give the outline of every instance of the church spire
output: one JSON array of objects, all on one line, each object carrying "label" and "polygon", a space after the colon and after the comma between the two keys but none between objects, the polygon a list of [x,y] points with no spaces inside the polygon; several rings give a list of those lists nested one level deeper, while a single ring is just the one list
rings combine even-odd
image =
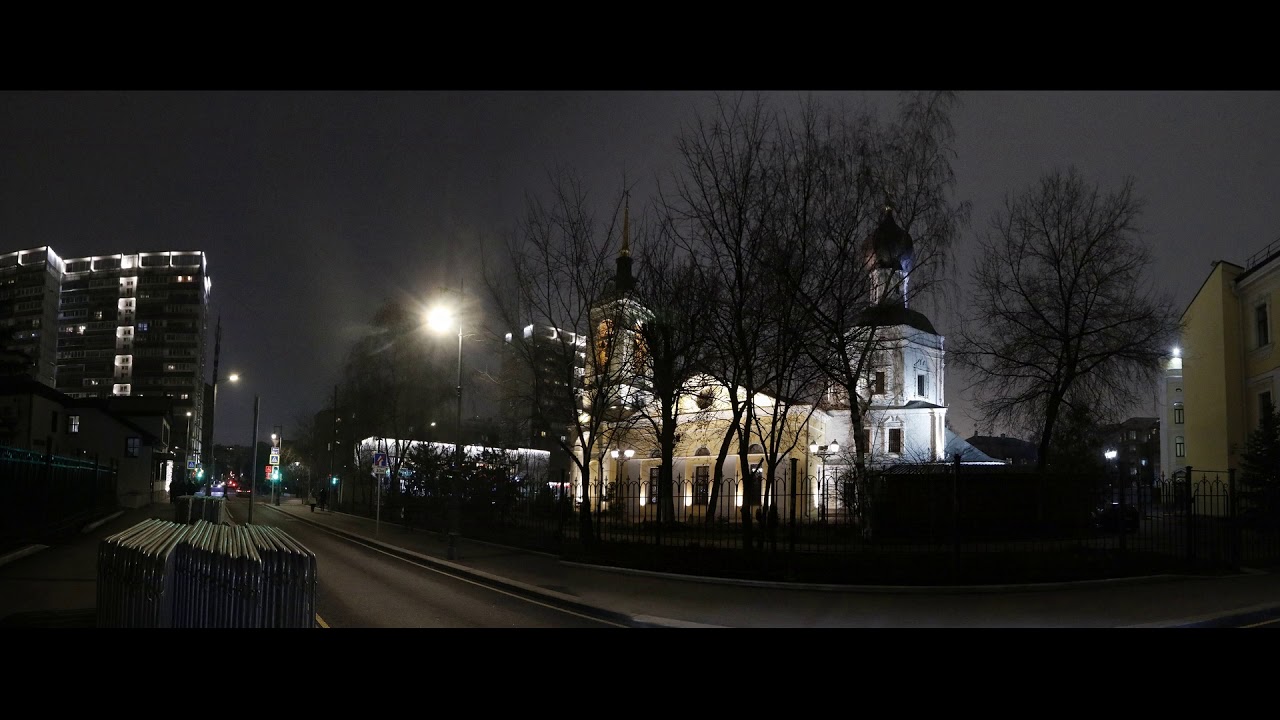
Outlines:
[{"label": "church spire", "polygon": [[623,229],[622,246],[618,257],[630,257],[631,252],[629,246],[630,242],[629,223],[629,196],[624,204],[624,218]]}]

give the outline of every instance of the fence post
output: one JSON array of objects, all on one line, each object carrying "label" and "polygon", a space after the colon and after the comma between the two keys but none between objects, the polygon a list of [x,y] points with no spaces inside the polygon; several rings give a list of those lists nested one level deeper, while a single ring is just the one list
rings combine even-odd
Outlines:
[{"label": "fence post", "polygon": [[1128,479],[1128,475],[1124,473],[1116,473],[1119,475],[1117,483],[1119,487],[1119,501],[1117,523],[1119,531],[1119,552],[1124,553],[1127,549],[1126,539],[1127,533],[1126,490]]},{"label": "fence post", "polygon": [[1188,465],[1186,468],[1186,485],[1184,505],[1186,528],[1186,559],[1189,564],[1194,562],[1194,542],[1193,538],[1194,530],[1194,502],[1192,480],[1192,466]]},{"label": "fence post", "polygon": [[952,503],[953,537],[953,576],[958,582],[960,575],[961,530],[960,525],[960,502],[959,485],[961,461],[961,453],[955,453],[953,464]]},{"label": "fence post", "polygon": [[789,552],[794,555],[796,544],[797,521],[796,516],[798,458],[790,457],[789,490]]},{"label": "fence post", "polygon": [[1227,505],[1230,561],[1233,568],[1238,568],[1240,564],[1241,546],[1241,531],[1237,516],[1238,512],[1238,505],[1236,501],[1236,493],[1235,468],[1228,468],[1228,492]]}]

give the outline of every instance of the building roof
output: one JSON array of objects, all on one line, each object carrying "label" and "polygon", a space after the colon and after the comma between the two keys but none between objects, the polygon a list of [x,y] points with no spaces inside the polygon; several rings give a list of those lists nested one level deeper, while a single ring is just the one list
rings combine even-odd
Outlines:
[{"label": "building roof", "polygon": [[111,410],[110,405],[111,399],[101,398],[92,398],[76,399],[29,377],[15,376],[13,377],[0,377],[0,396],[23,395],[31,394],[41,396],[59,404],[64,408],[90,408],[98,410],[122,425],[138,433],[150,444],[161,438],[118,413]]},{"label": "building roof", "polygon": [[903,325],[909,326],[933,335],[939,335],[934,327],[924,314],[901,305],[891,303],[872,306],[866,309],[859,317],[857,322],[858,326],[889,327]]},{"label": "building roof", "polygon": [[961,464],[972,463],[1005,464],[1002,460],[995,459],[980,450],[953,432],[950,428],[945,428],[945,455],[950,460],[954,460],[956,454],[960,455]]},{"label": "building roof", "polygon": [[967,439],[968,443],[977,448],[986,455],[1004,459],[1024,460],[1035,461],[1039,455],[1036,445],[1029,441],[1018,438],[1005,436],[986,436],[974,435]]}]

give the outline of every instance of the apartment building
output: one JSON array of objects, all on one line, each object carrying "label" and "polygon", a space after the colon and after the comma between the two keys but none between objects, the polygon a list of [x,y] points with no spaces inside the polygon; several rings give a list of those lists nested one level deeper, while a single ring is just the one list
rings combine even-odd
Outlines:
[{"label": "apartment building", "polygon": [[24,374],[74,399],[165,398],[171,401],[170,426],[184,430],[172,443],[182,456],[199,454],[208,417],[205,412],[207,312],[210,287],[206,255],[199,251],[140,252],[64,259],[48,246],[0,255],[0,322],[9,372],[25,364]]}]

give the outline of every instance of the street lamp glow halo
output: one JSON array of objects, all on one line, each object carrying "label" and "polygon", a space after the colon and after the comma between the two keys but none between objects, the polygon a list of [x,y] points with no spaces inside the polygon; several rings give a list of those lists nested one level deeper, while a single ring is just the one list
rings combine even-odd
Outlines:
[{"label": "street lamp glow halo", "polygon": [[429,327],[436,332],[444,332],[454,328],[454,314],[451,308],[441,305],[437,305],[428,310],[426,319]]},{"label": "street lamp glow halo", "polygon": [[240,379],[240,375],[237,373],[231,373],[228,377],[229,382],[238,382]]}]

